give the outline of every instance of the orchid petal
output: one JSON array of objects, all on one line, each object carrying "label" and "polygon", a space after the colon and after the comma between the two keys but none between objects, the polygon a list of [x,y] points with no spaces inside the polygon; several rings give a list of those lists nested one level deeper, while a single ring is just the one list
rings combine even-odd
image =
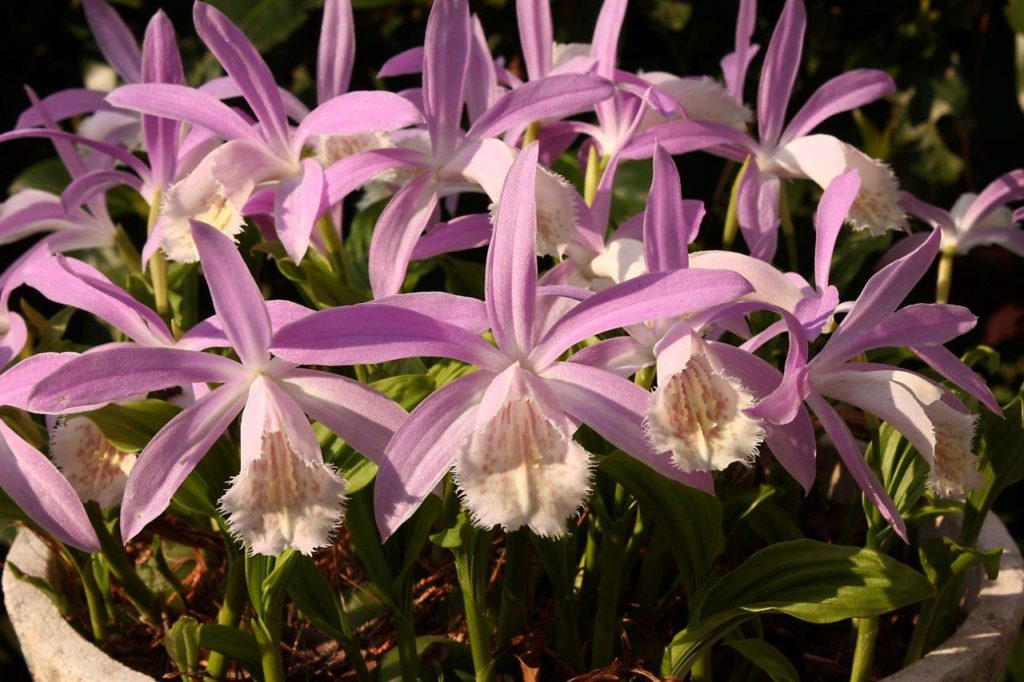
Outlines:
[{"label": "orchid petal", "polygon": [[65,478],[49,459],[27,442],[0,420],[0,485],[22,511],[45,530],[61,541],[89,552],[98,552],[100,548],[98,539],[78,496]]},{"label": "orchid petal", "polygon": [[815,256],[814,271],[815,283],[819,291],[824,291],[828,285],[832,257],[839,232],[860,189],[860,177],[856,170],[849,170],[831,181],[820,199],[814,221],[817,234],[815,246]]},{"label": "orchid petal", "polygon": [[408,416],[405,410],[392,400],[373,389],[343,376],[310,370],[294,369],[277,379],[281,386],[299,405],[310,416],[323,424],[358,451],[376,462],[381,458],[389,441]]},{"label": "orchid petal", "polygon": [[641,368],[654,365],[655,357],[649,348],[629,336],[621,336],[603,340],[586,347],[570,357],[569,361],[602,369],[622,377],[629,377]]},{"label": "orchid petal", "polygon": [[506,93],[483,115],[477,120],[468,132],[468,136],[480,138],[494,137],[509,129],[532,121],[550,118],[559,118],[590,110],[597,103],[607,100],[615,92],[611,82],[601,77],[585,74],[566,74],[549,76],[537,81],[532,81]]},{"label": "orchid petal", "polygon": [[[58,414],[75,412],[157,390],[191,383],[212,382],[227,382],[239,377],[244,371],[237,362],[217,355],[162,347],[145,347],[132,344],[108,344],[85,353],[63,365],[59,371],[39,381],[28,396],[28,407],[33,413]],[[111,372],[111,368],[117,368],[116,374]]]},{"label": "orchid petal", "polygon": [[423,101],[432,143],[436,154],[441,157],[446,156],[454,144],[460,126],[465,81],[469,58],[471,35],[469,8],[467,0],[438,0],[433,3],[428,20],[423,58]]},{"label": "orchid petal", "polygon": [[472,35],[465,88],[466,109],[471,123],[476,121],[500,98],[501,92],[498,86],[494,59],[491,53],[481,24],[478,16],[472,15]]},{"label": "orchid petal", "polygon": [[275,222],[278,235],[288,255],[295,263],[299,263],[305,255],[316,221],[327,205],[326,189],[323,169],[317,161],[311,158],[305,158],[301,163],[301,175],[284,179],[278,182],[275,194]]},{"label": "orchid petal", "polygon": [[141,66],[142,56],[138,45],[131,31],[114,9],[104,0],[83,0],[83,7],[88,25],[103,56],[126,83],[135,83],[141,80]]},{"label": "orchid petal", "polygon": [[397,76],[418,74],[422,72],[424,55],[424,47],[421,46],[408,49],[393,56],[386,61],[379,69],[377,75],[378,78],[384,78]]},{"label": "orchid petal", "polygon": [[755,148],[755,143],[744,133],[730,126],[708,121],[700,121],[685,119],[660,124],[638,133],[623,146],[621,159],[628,160],[650,158],[654,153],[655,144],[661,144],[671,155],[680,155],[699,150],[707,150],[730,159],[742,162]]},{"label": "orchid petal", "polygon": [[734,43],[735,47],[734,51],[722,59],[721,66],[726,84],[730,93],[737,102],[743,103],[743,88],[750,63],[758,50],[758,45],[752,45],[750,41],[756,22],[756,0],[741,0],[737,19]]},{"label": "orchid petal", "polygon": [[459,449],[473,428],[477,403],[495,375],[488,372],[479,372],[462,377],[443,387],[425,399],[411,414],[390,442],[379,465],[374,494],[375,515],[382,540],[386,540],[406,521],[442,479],[452,465]]},{"label": "orchid petal", "polygon": [[[596,22],[592,42],[591,53],[596,62],[596,74],[610,80],[614,80],[618,44],[627,6],[629,0],[604,0]],[[613,126],[617,120],[618,112],[615,100],[600,102],[595,109],[602,126]]]},{"label": "orchid petal", "polygon": [[708,473],[686,473],[674,466],[668,454],[655,452],[647,438],[643,423],[650,396],[648,392],[624,378],[600,369],[580,364],[559,362],[547,368],[541,376],[566,411],[592,428],[612,444],[666,477],[706,491],[713,490],[713,484]]},{"label": "orchid petal", "polygon": [[511,356],[519,357],[529,353],[534,341],[534,329],[537,270],[537,220],[535,206],[538,145],[532,144],[518,156],[507,174],[501,197],[496,210],[495,225],[487,260],[485,288],[485,299],[492,328],[498,347]]},{"label": "orchid petal", "polygon": [[472,214],[458,217],[446,223],[442,223],[427,231],[418,241],[411,256],[411,260],[423,260],[443,254],[485,246],[490,243],[493,227],[488,214]]},{"label": "orchid petal", "polygon": [[398,293],[405,279],[408,266],[416,243],[433,216],[437,207],[439,192],[438,183],[430,173],[422,173],[402,188],[389,202],[380,216],[374,229],[368,254],[371,288],[376,299]]},{"label": "orchid petal", "polygon": [[164,511],[182,483],[243,408],[249,388],[248,378],[224,385],[204,396],[177,415],[160,430],[141,453],[128,479],[123,500],[120,526],[122,539],[127,542]]},{"label": "orchid petal", "polygon": [[761,173],[756,163],[751,163],[747,168],[740,182],[737,205],[740,229],[752,257],[770,263],[774,257],[777,248],[778,228],[780,223],[779,210],[780,191],[783,191],[778,176]]},{"label": "orchid petal", "polygon": [[9,406],[28,411],[29,399],[38,383],[54,374],[65,365],[79,357],[79,353],[57,353],[52,352],[35,354],[13,365],[0,375],[0,405]]},{"label": "orchid petal", "polygon": [[946,343],[974,328],[978,319],[965,307],[942,304],[917,304],[905,307],[882,319],[873,327],[853,336],[846,335],[829,343],[829,357],[852,357],[866,351],[884,347],[903,347],[932,346]]},{"label": "orchid petal", "polygon": [[[143,82],[185,85],[185,78],[173,26],[163,11],[158,11],[151,19],[146,30],[143,43],[141,69]],[[161,187],[174,178],[180,123],[174,120],[144,115],[141,120],[145,147],[156,183]]]},{"label": "orchid petal", "polygon": [[[106,102],[107,92],[78,88],[70,88],[45,96],[39,103],[44,111],[55,120],[59,121],[81,115],[101,111],[113,111],[113,107]],[[44,126],[44,121],[37,106],[33,105],[22,112],[15,123],[14,129]]]},{"label": "orchid petal", "polygon": [[806,16],[803,0],[787,0],[772,36],[766,53],[758,90],[758,120],[759,136],[762,143],[772,144],[779,139],[793,85],[799,68],[806,25]]},{"label": "orchid petal", "polygon": [[961,224],[968,228],[980,222],[995,209],[1009,201],[1024,198],[1024,169],[1009,172],[1001,176],[988,185],[975,200],[965,214]]},{"label": "orchid petal", "polygon": [[503,354],[471,332],[412,310],[372,302],[323,310],[281,329],[275,336],[272,351],[278,357],[297,364],[336,365],[369,364],[416,356],[453,358],[482,367],[499,370],[510,364]]},{"label": "orchid petal", "polygon": [[683,233],[686,225],[679,173],[674,161],[659,144],[655,149],[653,177],[643,224],[644,257],[648,271],[653,272],[679,269],[688,267],[687,234]]},{"label": "orchid petal", "polygon": [[[231,343],[228,339],[218,316],[214,315],[194,326],[175,343],[175,347],[190,350],[203,350],[216,347],[230,347]],[[316,312],[300,304],[287,300],[273,299],[265,302],[266,307],[271,323],[271,328],[275,332],[286,325],[299,320]]]},{"label": "orchid petal", "polygon": [[818,417],[849,471],[864,493],[901,538],[907,541],[907,534],[905,524],[894,503],[863,458],[845,422],[825,400],[816,394],[812,394],[807,398],[811,408]]},{"label": "orchid petal", "polygon": [[205,128],[226,140],[239,139],[260,140],[258,133],[244,118],[222,102],[214,97],[187,86],[167,83],[146,83],[134,85],[125,85],[111,92],[107,97],[107,101],[116,107],[134,110],[145,114],[182,121]]},{"label": "orchid petal", "polygon": [[551,69],[554,43],[552,21],[549,0],[516,0],[516,13],[521,47],[529,79],[534,81],[546,76]]},{"label": "orchid petal", "polygon": [[419,151],[400,148],[386,148],[369,150],[352,155],[328,166],[324,173],[327,186],[328,203],[332,206],[336,205],[348,195],[361,187],[374,177],[386,171],[401,168],[416,168],[423,165],[424,160]]},{"label": "orchid petal", "polygon": [[456,295],[445,292],[413,292],[377,299],[374,303],[411,310],[435,319],[441,320],[476,334],[481,334],[491,327],[487,311],[487,307],[484,302],[474,298]]},{"label": "orchid petal", "polygon": [[958,250],[963,253],[977,246],[986,245],[998,245],[1019,256],[1024,256],[1024,231],[1016,227],[974,227],[959,241]]},{"label": "orchid petal", "polygon": [[890,94],[895,91],[895,82],[887,73],[872,69],[856,69],[831,79],[818,88],[792,119],[781,137],[782,143],[808,134],[818,125],[831,116],[866,105]]},{"label": "orchid petal", "polygon": [[925,202],[907,192],[901,191],[899,195],[900,205],[907,213],[916,217],[933,227],[939,227],[945,232],[956,233],[956,221],[949,212]]},{"label": "orchid petal", "polygon": [[310,136],[319,134],[344,136],[372,132],[388,131],[421,123],[424,117],[415,106],[403,97],[386,91],[357,91],[340,95],[323,103],[315,109],[299,124],[292,141],[292,153],[297,156]]},{"label": "orchid petal", "polygon": [[[139,159],[126,150],[106,143],[94,140],[60,130],[31,128],[12,131],[0,135],[0,143],[16,140],[34,138],[43,138],[60,141],[67,141],[93,149],[100,153],[124,164],[128,167],[145,183],[150,179],[150,172],[147,166]],[[147,87],[145,86],[130,86],[134,87]]]},{"label": "orchid petal", "polygon": [[979,376],[951,352],[940,345],[921,346],[908,342],[907,343],[918,357],[949,381],[962,389],[975,398],[996,415],[1002,415],[1002,410],[991,390]]},{"label": "orchid petal", "polygon": [[117,186],[127,186],[139,192],[142,188],[142,181],[136,176],[122,171],[108,170],[99,170],[86,173],[73,180],[62,193],[60,198],[63,209],[66,213],[71,213],[97,196]]},{"label": "orchid petal", "polygon": [[193,18],[197,32],[207,46],[244,94],[246,100],[269,137],[276,150],[287,150],[288,126],[284,106],[272,73],[256,49],[242,31],[221,12],[212,6],[198,1],[193,8]]},{"label": "orchid petal", "polygon": [[208,285],[215,310],[234,348],[244,364],[257,368],[266,363],[272,334],[269,316],[263,298],[239,252],[230,238],[206,224],[192,220],[192,234],[199,252],[204,275]]},{"label": "orchid petal", "polygon": [[354,61],[355,45],[354,19],[350,0],[327,0],[325,3],[318,50],[317,72],[317,100],[321,103],[334,98],[348,90]]},{"label": "orchid petal", "polygon": [[594,295],[574,308],[551,327],[538,342],[530,357],[535,367],[544,367],[551,363],[568,347],[598,333],[619,327],[685,314],[733,300],[750,292],[752,286],[744,279],[733,272],[683,270],[666,273],[650,273],[611,287]]}]

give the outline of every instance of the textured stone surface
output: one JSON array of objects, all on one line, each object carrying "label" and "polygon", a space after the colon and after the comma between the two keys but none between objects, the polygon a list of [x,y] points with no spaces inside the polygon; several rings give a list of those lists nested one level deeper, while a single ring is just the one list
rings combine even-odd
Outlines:
[{"label": "textured stone surface", "polygon": [[[34,679],[39,682],[152,682],[153,679],[130,669],[114,660],[82,637],[64,620],[48,597],[31,585],[17,579],[9,572],[5,571],[2,578],[5,604],[23,653]],[[26,575],[48,577],[50,553],[47,547],[32,532],[22,531],[11,547],[7,560],[18,566]]]},{"label": "textured stone surface", "polygon": [[939,647],[903,671],[884,678],[882,682],[991,682],[999,678],[1024,617],[1024,562],[1019,549],[1003,524],[991,514],[983,526],[978,543],[979,549],[986,550],[1002,546],[1003,552],[999,575],[995,582],[983,578],[975,583],[977,590],[976,597],[970,598],[971,610],[961,627]]}]

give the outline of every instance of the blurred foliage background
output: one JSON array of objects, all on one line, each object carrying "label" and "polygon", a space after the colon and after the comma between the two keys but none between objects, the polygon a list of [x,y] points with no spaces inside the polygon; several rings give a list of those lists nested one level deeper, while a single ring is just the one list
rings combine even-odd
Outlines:
[{"label": "blurred foliage background", "polygon": [[[1024,165],[1024,0],[857,0],[806,0],[809,20],[803,66],[795,88],[791,113],[824,81],[850,68],[869,67],[887,70],[897,81],[899,93],[852,116],[839,116],[822,128],[891,163],[904,188],[939,206],[949,207],[963,191],[978,191],[998,175]],[[83,73],[102,59],[85,23],[78,0],[3,1],[0,12],[0,129],[9,130],[27,102],[22,85],[30,85],[41,95],[82,83]],[[620,45],[620,65],[631,70],[667,71],[684,75],[720,75],[718,60],[732,49],[736,0],[632,0]],[[1024,374],[1024,261],[999,248],[981,248],[958,260],[951,301],[968,306],[981,318],[978,326],[955,350],[982,343],[998,349],[1004,362],[989,377],[998,389],[1015,392]],[[244,29],[265,55],[280,82],[311,103],[321,0],[212,0]],[[390,55],[421,43],[430,0],[353,0],[357,25],[357,61],[352,88],[376,88],[375,71]],[[192,31],[190,0],[114,0],[119,11],[140,38],[150,14],[162,7],[175,25],[193,83],[215,74],[215,66]],[[709,231],[720,227],[728,186],[723,162],[701,153],[681,160],[684,193],[710,203]],[[472,9],[480,16],[495,56],[506,55],[510,69],[521,70],[513,0],[471,0]],[[588,42],[601,4],[596,0],[552,0],[558,42]],[[28,167],[53,155],[48,143],[20,142],[2,148],[0,187],[9,188]],[[26,679],[8,628],[0,626],[0,679]],[[760,0],[755,41],[765,46],[784,1]],[[1021,536],[1019,495],[1004,495],[1004,512]],[[633,180],[640,202],[647,185],[643,168],[622,173],[628,191]],[[747,101],[754,99],[759,58],[747,83]],[[918,293],[921,300],[932,297],[930,276]],[[0,265],[21,250],[0,248]],[[808,196],[801,214],[809,218],[815,202]],[[394,87],[415,83],[411,79],[388,84]],[[1024,680],[1024,651],[1019,666]]]}]

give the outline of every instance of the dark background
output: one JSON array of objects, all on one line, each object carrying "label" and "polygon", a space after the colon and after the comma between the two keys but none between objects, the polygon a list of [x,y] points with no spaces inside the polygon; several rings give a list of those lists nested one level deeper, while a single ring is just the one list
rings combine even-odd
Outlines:
[{"label": "dark background", "polygon": [[[1000,174],[1024,165],[1024,117],[1017,99],[1013,32],[1002,1],[988,0],[930,2],[924,0],[807,0],[808,28],[803,66],[791,102],[790,115],[823,81],[855,66],[881,68],[895,76],[900,92],[889,101],[868,107],[861,127],[847,114],[821,127],[891,163],[904,188],[940,206],[949,207],[962,191],[978,191]],[[28,103],[21,86],[29,84],[41,95],[80,84],[85,63],[102,59],[88,31],[78,0],[3,0],[0,7],[0,129],[8,130]],[[633,0],[620,44],[620,64],[627,69],[662,70],[685,75],[719,75],[718,59],[731,50],[737,1]],[[1024,370],[1024,261],[998,248],[982,248],[957,261],[952,302],[968,305],[982,320],[962,346],[989,343],[1003,355],[1003,368],[989,379],[1004,392],[1017,390]],[[318,0],[223,0],[216,3],[242,25],[267,58],[279,81],[311,102],[313,68],[319,28]],[[428,0],[356,0],[357,58],[353,88],[375,88],[374,72],[384,60],[400,50],[421,44],[429,4]],[[161,6],[175,24],[191,78],[203,78],[212,68],[191,28],[189,0],[128,0],[115,5],[140,39],[148,17]],[[496,55],[508,55],[512,69],[520,69],[513,0],[472,0]],[[595,0],[553,0],[557,39],[561,42],[588,42],[600,4]],[[722,162],[698,153],[681,160],[685,194],[709,201],[721,188]],[[15,142],[0,149],[0,188],[6,188],[31,164],[53,154],[46,142]],[[781,0],[761,0],[755,39],[764,51],[782,4]],[[24,676],[8,643],[9,668],[0,659],[0,679],[11,680]],[[754,97],[761,58],[752,67],[746,90],[748,103]],[[1004,511],[1014,522],[1018,512],[1013,491],[1004,496]],[[933,296],[930,277],[915,296],[923,301]],[[0,249],[0,264],[8,262],[22,247]],[[718,201],[709,220],[720,226],[723,201]],[[1024,3],[1018,2],[1019,28],[1024,22]],[[813,201],[801,210],[809,216]]]}]

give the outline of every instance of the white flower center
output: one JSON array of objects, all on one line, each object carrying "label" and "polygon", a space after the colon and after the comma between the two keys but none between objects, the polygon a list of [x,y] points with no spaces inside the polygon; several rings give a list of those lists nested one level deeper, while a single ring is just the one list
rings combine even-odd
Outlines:
[{"label": "white flower center", "polygon": [[673,463],[685,472],[721,470],[736,462],[751,464],[764,437],[759,421],[746,416],[742,410],[753,405],[753,398],[739,383],[712,368],[706,357],[694,354],[683,369],[674,375],[654,392],[646,418],[646,425],[651,442],[659,451],[671,451]]},{"label": "white flower center", "polygon": [[566,519],[578,511],[589,489],[591,461],[590,454],[565,434],[559,426],[545,416],[533,399],[521,398],[506,401],[491,420],[470,436],[458,455],[455,473],[465,503],[477,524],[487,527],[499,525],[511,531],[526,525],[541,536],[559,536],[564,532]]},{"label": "white flower center", "polygon": [[233,481],[219,502],[233,534],[248,545],[253,553],[277,556],[289,547],[308,555],[318,548],[329,545],[332,534],[342,519],[345,482],[330,466],[318,461],[304,460],[294,449],[283,431],[264,432],[260,457],[249,463]]},{"label": "white flower center", "polygon": [[927,483],[928,487],[940,496],[958,495],[977,487],[983,482],[977,468],[977,459],[971,448],[975,430],[975,415],[960,413],[938,400],[925,408],[931,420],[935,438],[935,453]]},{"label": "white flower center", "polygon": [[563,177],[540,167],[536,177],[537,235],[537,250],[539,255],[563,256],[567,246],[573,238],[573,229],[577,219],[577,208],[568,184]]},{"label": "white flower center", "polygon": [[376,149],[390,148],[395,146],[386,133],[378,132],[369,132],[353,135],[318,135],[313,139],[313,143],[316,159],[325,168],[337,162],[359,153]]},{"label": "white flower center", "polygon": [[212,179],[199,197],[188,197],[186,192],[181,191],[180,186],[190,180],[187,178],[181,182],[170,187],[162,206],[161,247],[169,259],[176,262],[190,263],[199,261],[199,254],[191,234],[189,220],[194,219],[208,224],[224,234],[233,237],[243,229],[243,217],[240,209],[227,195],[221,185]]},{"label": "white flower center", "polygon": [[55,464],[59,468],[82,501],[95,500],[103,509],[120,505],[128,475],[137,460],[136,454],[120,450],[110,443],[95,424],[86,417],[73,417],[59,420],[50,432],[50,454]]}]

